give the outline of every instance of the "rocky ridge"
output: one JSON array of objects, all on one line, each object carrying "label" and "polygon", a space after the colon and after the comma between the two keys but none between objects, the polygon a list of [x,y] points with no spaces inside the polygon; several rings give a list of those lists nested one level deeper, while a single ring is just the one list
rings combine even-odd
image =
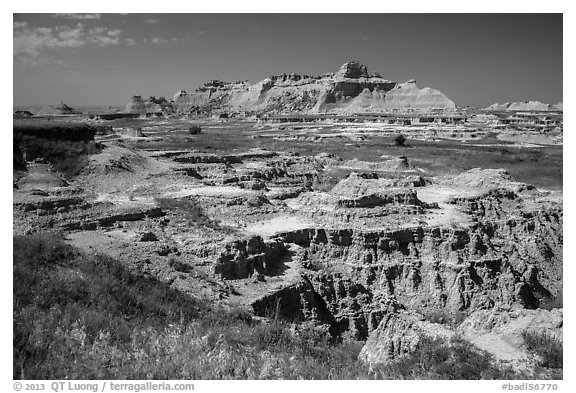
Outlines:
[{"label": "rocky ridge", "polygon": [[491,105],[486,108],[486,110],[503,111],[563,111],[563,105],[561,102],[557,104],[548,104],[537,101],[527,101],[525,102],[509,102],[501,104],[497,103]]},{"label": "rocky ridge", "polygon": [[130,113],[148,113],[160,109],[164,112],[173,110],[177,113],[206,113],[218,111],[239,112],[247,112],[263,114],[288,113],[336,113],[340,114],[370,112],[407,111],[426,112],[438,110],[450,112],[456,110],[456,105],[440,91],[428,88],[421,89],[417,87],[415,79],[404,83],[399,83],[382,78],[379,74],[369,75],[367,67],[356,61],[343,64],[337,72],[320,76],[289,74],[272,76],[254,84],[243,82],[229,83],[215,80],[207,83],[192,93],[181,90],[175,94],[170,103],[157,103],[151,99],[145,102],[138,96],[134,96],[127,106],[126,111]]}]

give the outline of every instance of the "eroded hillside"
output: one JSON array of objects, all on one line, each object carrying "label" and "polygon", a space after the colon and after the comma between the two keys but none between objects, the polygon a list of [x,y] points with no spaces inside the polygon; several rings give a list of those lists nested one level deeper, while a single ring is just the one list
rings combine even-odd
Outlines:
[{"label": "eroded hillside", "polygon": [[[493,164],[456,173],[442,172],[420,166],[417,155],[408,148],[390,147],[397,155],[366,159],[372,143],[358,144],[355,136],[377,140],[379,136],[350,132],[336,138],[331,152],[316,153],[287,143],[277,135],[264,139],[272,130],[245,124],[243,130],[218,134],[215,123],[205,122],[199,134],[175,131],[159,121],[133,134],[120,130],[101,130],[87,137],[90,149],[81,148],[80,169],[65,174],[58,170],[59,163],[38,153],[34,146],[43,145],[44,134],[25,132],[27,143],[15,143],[14,234],[20,236],[47,231],[63,233],[65,241],[90,255],[101,255],[118,261],[124,268],[195,301],[216,304],[228,311],[240,309],[260,324],[277,317],[297,327],[309,324],[326,333],[331,341],[360,343],[359,363],[372,366],[388,365],[419,349],[426,340],[460,340],[490,354],[494,362],[507,362],[514,370],[542,377],[555,377],[550,368],[534,371],[542,361],[529,350],[523,336],[528,332],[546,333],[551,340],[562,340],[562,277],[563,223],[562,192],[517,181],[504,169],[493,169]],[[351,78],[365,78],[364,69],[351,68],[340,72]],[[72,143],[66,135],[60,136],[61,143]],[[307,129],[307,136],[324,135]]]}]

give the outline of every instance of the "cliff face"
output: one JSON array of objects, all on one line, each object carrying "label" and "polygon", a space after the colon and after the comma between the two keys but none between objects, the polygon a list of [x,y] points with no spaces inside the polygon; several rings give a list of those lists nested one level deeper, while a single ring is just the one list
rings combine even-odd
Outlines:
[{"label": "cliff face", "polygon": [[174,97],[174,109],[178,112],[200,112],[214,110],[251,111],[263,113],[289,113],[293,112],[314,113],[352,113],[402,110],[406,111],[455,110],[457,105],[439,91],[427,88],[419,89],[414,80],[402,84],[382,78],[378,74],[369,75],[366,67],[358,62],[344,63],[338,72],[315,77],[290,74],[270,77],[252,85],[246,82],[227,83],[215,81],[206,84],[193,93],[179,91]]},{"label": "cliff face", "polygon": [[[334,319],[331,325],[336,334],[347,333],[364,340],[378,325],[383,317],[392,310],[443,310],[446,314],[470,313],[503,305],[534,309],[562,296],[563,212],[561,202],[556,202],[528,185],[514,181],[506,171],[473,169],[449,180],[442,187],[457,187],[463,194],[445,199],[440,206],[419,200],[420,188],[398,188],[387,184],[384,179],[363,179],[355,175],[340,181],[325,198],[302,197],[290,206],[297,207],[311,202],[317,213],[321,202],[332,208],[326,208],[323,217],[344,210],[354,218],[348,221],[280,233],[275,238],[287,244],[294,244],[306,251],[293,256],[305,269],[306,291],[316,294],[299,297],[295,295],[293,307],[304,310],[320,307]],[[407,218],[400,227],[376,229],[349,224],[366,220],[362,214],[375,214],[388,219],[402,211],[401,206],[409,210],[408,214],[434,215],[443,212],[457,211],[451,222],[441,221],[431,225],[409,224]],[[283,296],[277,293],[270,295],[266,301],[271,304]],[[428,199],[424,189],[424,201]]]},{"label": "cliff face", "polygon": [[335,230],[311,229],[282,234],[279,239],[308,247],[303,262],[312,265],[329,262],[330,273],[310,274],[310,283],[343,330],[349,330],[359,338],[365,338],[367,333],[376,328],[387,307],[382,308],[384,299],[395,299],[403,309],[443,309],[449,312],[468,311],[491,308],[498,304],[518,304],[531,309],[550,298],[559,295],[562,289],[562,212],[552,209],[537,216],[479,223],[468,229],[424,228],[420,227],[389,232],[356,232],[352,230]]},{"label": "cliff face", "polygon": [[444,343],[465,340],[477,348],[487,352],[497,360],[504,361],[512,365],[518,360],[524,367],[535,356],[530,354],[523,337],[527,333],[543,334],[561,343],[563,339],[563,309],[547,310],[543,309],[533,310],[511,307],[489,310],[478,310],[462,321],[460,325],[456,328],[441,324],[426,321],[423,315],[417,313],[401,311],[387,314],[381,321],[378,327],[369,336],[359,355],[359,359],[372,366],[388,363],[405,355],[415,351],[423,339],[437,340]]}]

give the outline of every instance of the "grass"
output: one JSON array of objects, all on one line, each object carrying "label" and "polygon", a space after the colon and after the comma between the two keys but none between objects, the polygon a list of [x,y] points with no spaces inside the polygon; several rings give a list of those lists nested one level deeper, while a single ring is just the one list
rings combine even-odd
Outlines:
[{"label": "grass", "polygon": [[508,366],[502,365],[495,365],[493,357],[488,353],[477,348],[468,342],[458,337],[453,338],[450,342],[425,336],[420,341],[415,351],[410,355],[401,357],[398,361],[384,368],[389,374],[395,375],[397,379],[458,380],[503,379],[527,379],[527,376],[518,373]]},{"label": "grass", "polygon": [[539,365],[543,367],[556,369],[563,368],[563,342],[545,332],[523,331],[522,336],[527,350],[539,356],[540,360]]},{"label": "grass", "polygon": [[[100,146],[94,141],[93,137],[96,132],[96,128],[80,123],[71,123],[52,121],[36,121],[25,121],[15,122],[13,130],[14,156],[14,162],[20,161],[21,154],[25,153],[27,161],[33,161],[37,159],[42,159],[53,165],[56,170],[62,173],[69,179],[79,174],[87,162],[87,155],[98,153]],[[20,148],[18,152],[16,146]]]},{"label": "grass", "polygon": [[425,340],[414,353],[386,366],[370,369],[357,358],[363,342],[332,343],[326,330],[306,324],[295,325],[278,317],[262,322],[254,320],[250,312],[241,308],[225,309],[215,304],[190,298],[153,279],[128,271],[119,262],[104,256],[83,253],[64,243],[57,233],[41,233],[22,237],[14,237],[13,350],[13,378],[18,379],[412,379],[444,379],[515,378],[515,373],[493,366],[491,357],[465,342],[446,343]]},{"label": "grass", "polygon": [[[191,300],[153,280],[130,273],[113,260],[100,256],[88,256],[63,243],[59,235],[45,233],[26,237],[14,237],[14,288],[13,292],[14,324],[14,378],[46,379],[52,376],[58,376],[64,378],[86,376],[90,378],[104,378],[106,373],[101,362],[109,355],[108,350],[121,352],[130,347],[135,335],[148,329],[161,330],[171,323],[187,323],[198,314],[199,309]],[[94,354],[94,350],[100,350],[105,341],[107,346],[106,356],[99,359]]]}]

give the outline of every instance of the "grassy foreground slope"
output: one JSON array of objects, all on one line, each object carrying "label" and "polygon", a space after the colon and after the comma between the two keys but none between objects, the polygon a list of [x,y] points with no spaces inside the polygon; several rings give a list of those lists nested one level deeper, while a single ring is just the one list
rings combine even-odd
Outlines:
[{"label": "grassy foreground slope", "polygon": [[447,343],[427,341],[412,355],[386,367],[371,370],[356,359],[362,343],[333,343],[323,331],[312,327],[297,327],[277,318],[265,323],[253,320],[250,314],[241,310],[225,310],[206,301],[194,300],[169,288],[159,281],[127,271],[119,262],[100,255],[88,255],[64,243],[59,234],[42,233],[23,237],[14,237],[13,255],[14,259],[13,328],[14,332],[13,375],[16,379],[354,379],[404,379],[408,378],[445,379],[520,378],[508,368],[495,367],[489,355],[462,341]]}]

